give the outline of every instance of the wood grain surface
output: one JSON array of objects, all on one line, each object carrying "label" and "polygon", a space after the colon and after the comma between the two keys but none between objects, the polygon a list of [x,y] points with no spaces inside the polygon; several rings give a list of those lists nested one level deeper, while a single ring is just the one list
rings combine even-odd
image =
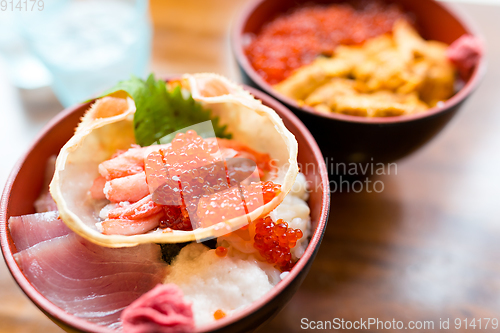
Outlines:
[{"label": "wood grain surface", "polygon": [[[325,321],[337,318],[352,321],[371,318],[387,321],[402,321],[405,326],[411,321],[434,321],[434,328],[420,331],[439,332],[439,321],[450,318],[450,331],[466,331],[454,329],[454,319],[500,318],[500,132],[500,44],[498,36],[500,29],[500,7],[494,6],[456,4],[457,8],[470,16],[482,31],[487,42],[489,65],[482,84],[455,118],[438,137],[414,155],[397,163],[397,173],[373,178],[382,182],[385,189],[380,193],[363,191],[359,193],[333,193],[329,223],[321,248],[309,274],[293,299],[275,318],[261,327],[258,332],[301,332],[301,320]],[[151,0],[152,16],[155,26],[152,70],[159,75],[204,71],[217,72],[237,80],[238,76],[230,53],[227,35],[232,20],[246,1],[220,0],[210,1],[188,0],[177,1]],[[1,148],[4,158],[0,160],[0,180],[3,185],[11,167],[43,125],[62,108],[49,90],[17,91],[0,79],[0,92],[4,104],[0,111]],[[33,305],[16,285],[4,263],[0,260],[0,333],[43,332],[62,332]],[[494,332],[486,328],[467,331]]]}]

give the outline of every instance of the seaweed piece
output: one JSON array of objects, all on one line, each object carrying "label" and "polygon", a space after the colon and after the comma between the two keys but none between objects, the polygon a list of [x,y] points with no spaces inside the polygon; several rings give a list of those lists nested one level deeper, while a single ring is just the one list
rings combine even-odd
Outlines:
[{"label": "seaweed piece", "polygon": [[215,249],[217,246],[217,240],[216,238],[212,238],[212,239],[207,240],[201,243],[203,244],[211,249]]},{"label": "seaweed piece", "polygon": [[184,243],[171,243],[159,244],[161,248],[162,255],[162,259],[168,264],[170,265],[175,257],[178,255],[182,248],[189,244],[191,242],[186,242]]},{"label": "seaweed piece", "polygon": [[[168,265],[171,265],[172,261],[177,257],[182,248],[191,243],[192,242],[186,242],[184,243],[171,243],[157,244],[161,246],[162,258]],[[203,242],[201,243],[211,249],[215,249],[217,246],[217,240],[218,239],[214,238]]]}]

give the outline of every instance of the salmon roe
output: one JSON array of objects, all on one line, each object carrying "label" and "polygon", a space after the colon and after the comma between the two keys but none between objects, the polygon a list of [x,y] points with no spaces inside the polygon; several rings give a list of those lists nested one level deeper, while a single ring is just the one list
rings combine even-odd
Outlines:
[{"label": "salmon roe", "polygon": [[391,31],[394,24],[398,19],[410,20],[408,15],[395,5],[384,4],[378,1],[367,1],[356,1],[352,4],[312,5],[305,5],[278,17],[263,27],[259,33],[244,50],[251,64],[261,77],[271,84],[279,83],[290,75],[293,70],[310,63],[319,55],[325,55],[330,56],[338,45],[360,44],[366,40]]},{"label": "salmon roe", "polygon": [[261,183],[257,185],[260,186],[262,192],[264,204],[268,203],[269,202],[280,193],[281,189],[281,186],[270,181],[261,182]]},{"label": "salmon roe", "polygon": [[226,317],[226,313],[220,309],[219,309],[215,311],[213,316],[215,320],[219,320],[225,317]]},{"label": "salmon roe", "polygon": [[170,228],[174,230],[182,230],[187,231],[192,230],[192,226],[190,218],[185,206],[176,206],[171,205],[167,206],[163,206],[164,215],[160,222],[160,228]]},{"label": "salmon roe", "polygon": [[225,257],[227,255],[228,251],[228,249],[226,247],[220,246],[215,249],[215,254],[220,257]]},{"label": "salmon roe", "polygon": [[241,185],[238,187],[234,187],[227,191],[215,193],[209,197],[201,199],[198,206],[197,213],[201,220],[202,226],[207,227],[223,220],[227,220],[241,216],[253,211],[259,207],[266,204],[279,194],[281,190],[281,185],[268,181],[253,183],[246,185]]},{"label": "salmon roe", "polygon": [[302,238],[303,234],[301,230],[288,227],[288,224],[281,219],[277,220],[276,223],[268,216],[266,218],[260,219],[256,222],[254,241],[254,246],[259,252],[262,257],[269,263],[273,264],[282,271],[289,271],[294,265],[291,255],[290,249],[294,247],[299,239]]},{"label": "salmon roe", "polygon": [[[232,170],[231,178],[224,160],[217,160],[215,153],[218,149],[216,145],[202,138],[194,131],[190,130],[176,135],[171,145],[157,153],[150,154],[146,163],[146,177],[149,184],[158,184],[152,196],[154,202],[163,206],[164,215],[160,221],[160,228],[170,228],[176,230],[192,230],[194,225],[204,227],[210,226],[221,221],[244,215],[271,201],[280,191],[280,185],[268,181],[230,187],[232,177],[239,178],[234,173],[239,173],[238,169]],[[245,146],[239,144],[240,148]]]},{"label": "salmon roe", "polygon": [[168,168],[171,175],[176,174],[176,175],[188,170],[201,167],[216,161],[216,158],[210,155],[215,152],[216,147],[210,145],[193,130],[190,130],[185,133],[178,133],[167,148],[162,150],[165,164]]}]

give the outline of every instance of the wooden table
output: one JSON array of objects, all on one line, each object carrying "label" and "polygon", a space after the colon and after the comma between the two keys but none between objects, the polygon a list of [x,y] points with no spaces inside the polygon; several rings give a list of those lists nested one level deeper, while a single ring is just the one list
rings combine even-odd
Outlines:
[{"label": "wooden table", "polygon": [[[481,28],[488,43],[489,68],[482,84],[456,117],[438,137],[414,155],[397,163],[397,174],[376,178],[384,183],[384,191],[380,193],[333,193],[329,224],[320,250],[309,274],[293,299],[273,320],[263,326],[258,332],[301,332],[301,320],[325,321],[337,318],[349,321],[372,318],[384,321],[401,321],[406,325],[411,321],[433,321],[435,328],[421,331],[438,332],[440,320],[450,319],[450,330],[454,331],[454,319],[500,318],[500,172],[500,79],[500,46],[497,33],[500,29],[500,7],[461,4],[456,6],[468,13]],[[227,42],[227,26],[245,1],[228,0],[204,1],[191,0],[175,1],[152,0],[153,18],[156,24],[152,69],[158,74],[206,71],[218,72],[238,80]],[[62,108],[49,90],[31,91],[16,91],[2,78],[0,82],[0,95],[3,105],[0,109],[0,127],[3,157],[0,161],[0,183],[4,183],[10,169],[42,126]],[[4,263],[0,261],[0,333],[43,332],[62,332],[48,319],[24,296],[11,277]]]}]

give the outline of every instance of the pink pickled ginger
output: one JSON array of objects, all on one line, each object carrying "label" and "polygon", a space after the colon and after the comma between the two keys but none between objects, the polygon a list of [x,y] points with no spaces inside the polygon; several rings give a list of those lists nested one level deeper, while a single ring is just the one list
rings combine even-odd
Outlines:
[{"label": "pink pickled ginger", "polygon": [[471,35],[462,35],[449,46],[447,50],[447,57],[455,66],[458,70],[462,78],[465,80],[470,73],[472,69],[476,66],[480,59],[483,53],[483,48],[482,44],[478,38]]},{"label": "pink pickled ginger", "polygon": [[160,333],[189,332],[193,331],[195,327],[191,303],[184,300],[183,293],[177,285],[173,284],[158,284],[155,288],[144,294],[127,307],[122,313],[121,318],[123,328],[125,333],[148,333],[153,332]]}]

